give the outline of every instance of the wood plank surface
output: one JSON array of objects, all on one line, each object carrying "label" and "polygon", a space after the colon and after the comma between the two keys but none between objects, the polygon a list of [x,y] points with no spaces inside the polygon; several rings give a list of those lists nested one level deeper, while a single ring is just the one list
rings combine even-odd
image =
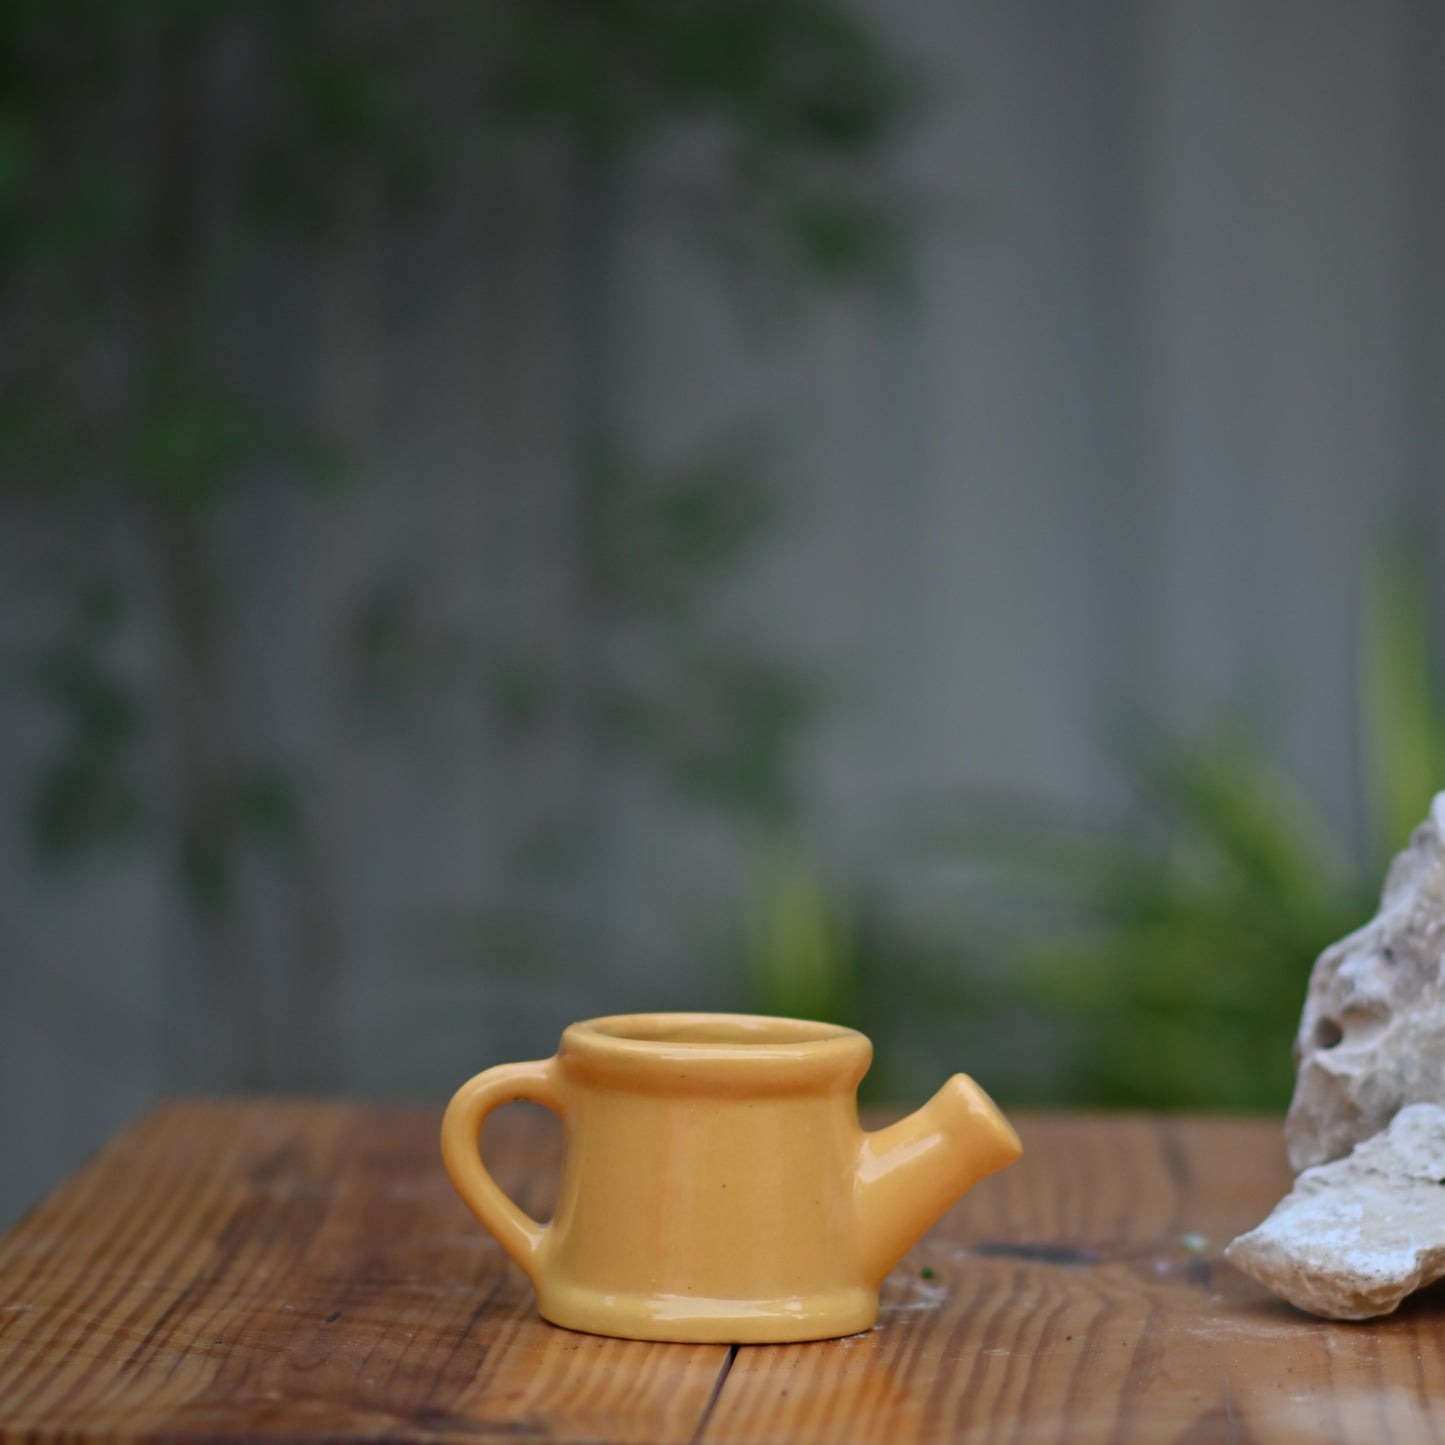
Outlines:
[{"label": "wood plank surface", "polygon": [[[97,1440],[642,1441],[788,1445],[830,1442],[1326,1442],[1445,1442],[1445,1314],[1439,1297],[1422,1296],[1389,1320],[1363,1325],[1326,1324],[1295,1313],[1219,1261],[1222,1245],[1261,1216],[1288,1183],[1276,1122],[1021,1115],[1025,1161],[969,1194],[891,1276],[876,1329],[845,1341],[735,1349],[616,1342],[554,1329],[537,1319],[528,1284],[458,1202],[437,1161],[435,1112],[284,1103],[173,1105],[142,1120],[0,1242],[0,1443]],[[535,1213],[546,1214],[557,1164],[556,1134],[519,1109],[488,1125],[488,1156],[501,1180]]]},{"label": "wood plank surface", "polygon": [[[439,1165],[437,1112],[328,1105],[220,1103],[171,1106],[143,1120],[0,1242],[0,1441],[209,1439],[687,1441],[694,1437],[728,1355],[726,1348],[628,1343],[556,1330],[536,1317],[528,1282],[465,1210]],[[556,1140],[520,1109],[493,1120],[485,1137],[498,1179],[527,1207],[546,1215],[556,1168]]]},{"label": "wood plank surface", "polygon": [[791,1445],[856,1440],[1083,1445],[1105,1442],[1211,1445],[1215,1442],[1427,1442],[1445,1439],[1445,1312],[1423,1296],[1391,1319],[1366,1325],[1330,1324],[1296,1313],[1219,1259],[1232,1236],[1257,1222],[1290,1183],[1277,1122],[1020,1116],[1025,1160],[969,1194],[896,1270],[885,1287],[879,1327],[824,1351],[789,1345],[740,1351],[703,1434],[707,1445]]}]

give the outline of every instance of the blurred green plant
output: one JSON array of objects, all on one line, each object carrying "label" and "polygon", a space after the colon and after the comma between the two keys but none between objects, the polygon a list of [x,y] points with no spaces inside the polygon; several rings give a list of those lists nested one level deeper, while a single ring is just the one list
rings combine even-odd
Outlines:
[{"label": "blurred green plant", "polygon": [[619,364],[618,266],[607,242],[622,215],[666,228],[721,264],[723,280],[772,322],[848,287],[885,293],[902,277],[904,218],[878,164],[907,112],[911,83],[865,22],[844,7],[818,0],[721,0],[678,6],[666,0],[613,0],[583,7],[565,0],[480,6],[471,21],[492,60],[489,81],[500,120],[562,142],[578,206],[570,273],[574,357],[570,654],[563,663],[518,645],[486,647],[430,621],[426,577],[391,577],[363,608],[352,651],[352,695],[399,711],[394,682],[404,674],[414,685],[409,705],[433,709],[480,681],[493,742],[506,762],[564,731],[580,761],[571,798],[530,820],[505,857],[496,889],[469,918],[454,920],[452,954],[533,981],[563,977],[580,955],[606,960],[620,950],[606,873],[615,848],[610,802],[624,786],[656,795],[748,850],[757,837],[789,830],[799,813],[799,747],[826,702],[821,682],[755,629],[725,622],[714,605],[776,541],[787,493],[770,474],[771,451],[757,425],[738,424],[661,465],[629,443],[614,386]]},{"label": "blurred green plant", "polygon": [[[1287,1102],[1293,1081],[1291,1047],[1312,962],[1325,947],[1360,925],[1373,913],[1390,856],[1403,846],[1445,778],[1445,695],[1435,663],[1424,571],[1395,555],[1372,569],[1361,614],[1358,724],[1361,743],[1358,789],[1367,842],[1361,850],[1347,850],[1320,812],[1241,728],[1227,725],[1210,738],[1180,739],[1155,732],[1135,737],[1126,766],[1140,793],[1140,819],[1128,830],[1070,830],[1018,822],[969,830],[958,839],[967,857],[985,862],[1011,887],[1011,906],[1027,921],[1014,926],[1006,957],[1023,1002],[1056,1021],[1067,1052],[1063,1076],[1052,1084],[1072,1099],[1094,1104],[1279,1109]],[[1020,1097],[1033,1093],[1026,1070],[1010,1084]]]},{"label": "blurred green plant", "polygon": [[497,72],[500,113],[521,124],[554,127],[569,137],[579,162],[590,167],[652,165],[651,209],[675,222],[706,250],[768,285],[773,300],[798,300],[819,286],[899,277],[901,218],[874,162],[909,110],[914,87],[904,71],[858,14],[826,0],[714,0],[678,6],[669,0],[609,0],[578,6],[574,0],[531,0],[478,10],[490,46],[506,60]]},{"label": "blurred green plant", "polygon": [[1018,818],[967,826],[956,839],[966,856],[980,861],[1018,921],[1006,930],[998,983],[1019,990],[1014,1003],[1055,1021],[1063,1056],[1033,1078],[1020,1067],[1008,1090],[1019,1098],[1062,1088],[1072,1102],[1136,1106],[1276,1107],[1287,1097],[1292,1076],[1290,1045],[1310,963],[1327,944],[1359,924],[1369,912],[1369,883],[1344,865],[1327,825],[1277,768],[1239,732],[1227,729],[1207,741],[1153,737],[1131,751],[1131,775],[1139,791],[1143,820],[1128,830],[1030,825]]},{"label": "blurred green plant", "polygon": [[949,809],[949,822],[929,829],[928,855],[958,869],[951,941],[922,954],[896,909],[885,947],[860,950],[850,927],[850,897],[793,859],[765,870],[752,895],[746,957],[756,1006],[852,1023],[878,1035],[881,1078],[912,1080],[907,1053],[928,1053],[927,1030],[939,1021],[986,1057],[989,1083],[1009,1100],[1111,1106],[1280,1109],[1293,1087],[1291,1045],[1313,959],[1373,913],[1389,858],[1405,842],[1445,778],[1445,693],[1436,667],[1423,570],[1394,557],[1375,569],[1368,586],[1360,637],[1360,793],[1367,845],[1353,854],[1280,766],[1236,724],[1199,739],[1136,728],[1123,757],[1137,798],[1132,820],[1123,826],[1059,824],[1055,808],[975,803]]},{"label": "blurred green plant", "polygon": [[937,1086],[939,1061],[956,1055],[958,1034],[983,1013],[989,1001],[973,970],[962,966],[952,942],[905,917],[880,883],[825,870],[801,843],[774,838],[756,850],[736,915],[716,932],[720,966],[741,958],[748,1006],[762,1013],[840,1023],[866,1032],[875,1045],[875,1056],[861,1091],[864,1100],[892,1102],[921,1095]]},{"label": "blurred green plant", "polygon": [[1385,555],[1368,578],[1363,628],[1359,726],[1362,743],[1361,782],[1368,851],[1364,861],[1366,881],[1382,878],[1385,864],[1423,818],[1430,799],[1445,783],[1445,688],[1441,679],[1426,565],[1403,547]]},{"label": "blurred green plant", "polygon": [[[503,643],[487,645],[463,630],[442,626],[426,601],[425,578],[395,577],[359,612],[349,651],[349,690],[362,720],[391,729],[458,712],[447,704],[480,696],[489,745],[502,768],[525,767],[529,750],[562,736],[583,752],[579,786],[534,813],[503,857],[495,889],[470,916],[451,919],[447,955],[533,981],[564,978],[580,952],[605,959],[611,946],[608,899],[588,887],[611,857],[613,817],[599,786],[657,800],[722,834],[744,852],[791,828],[800,812],[800,747],[828,701],[826,686],[776,644],[718,613],[716,596],[777,541],[784,495],[765,475],[755,446],[734,441],[702,447],[676,466],[649,466],[616,440],[590,454],[586,469],[587,562],[579,569],[581,658]],[[664,945],[673,951],[692,942],[673,936]],[[720,972],[736,978],[735,957]]]},{"label": "blurred green plant", "polygon": [[[629,457],[609,383],[616,344],[608,245],[624,195],[786,300],[894,275],[899,227],[877,163],[905,106],[901,72],[864,22],[822,0],[595,0],[502,0],[359,7],[348,0],[136,0],[19,0],[0,6],[0,416],[0,505],[34,543],[35,583],[59,596],[60,625],[37,641],[24,667],[54,715],[56,746],[40,767],[27,818],[38,856],[65,865],[138,844],[168,855],[202,974],[229,1027],[231,1082],[326,1082],[335,1071],[335,987],[340,945],[310,779],[257,702],[259,669],[243,635],[244,574],[223,541],[240,508],[263,509],[273,534],[345,499],[354,469],[308,414],[227,350],[226,325],[237,309],[271,304],[251,267],[260,255],[304,269],[304,247],[353,224],[359,188],[391,215],[444,191],[459,157],[453,126],[482,126],[495,141],[553,139],[569,154],[578,213],[574,523],[581,666],[569,676],[543,676],[526,656],[426,630],[409,579],[389,578],[362,598],[353,632],[375,700],[395,710],[398,690],[480,674],[498,733],[519,743],[563,709],[604,771],[614,758],[645,768],[689,803],[729,817],[780,817],[792,806],[794,745],[813,708],[812,690],[788,663],[714,627],[704,604],[709,591],[748,560],[766,529],[770,507],[747,462],[687,464],[661,478]],[[290,996],[268,1002],[262,912],[290,919]],[[575,818],[554,820],[552,835],[601,846],[585,798]],[[558,855],[529,837],[518,860]]]}]

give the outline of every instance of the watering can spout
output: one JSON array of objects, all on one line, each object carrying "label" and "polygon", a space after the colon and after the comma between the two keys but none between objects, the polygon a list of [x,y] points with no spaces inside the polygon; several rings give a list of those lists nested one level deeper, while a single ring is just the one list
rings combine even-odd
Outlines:
[{"label": "watering can spout", "polygon": [[888,1128],[863,1135],[857,1173],[856,1191],[863,1270],[878,1282],[951,1204],[978,1182],[1015,1161],[1023,1154],[1018,1136],[988,1096],[968,1075],[956,1074],[923,1107]]}]

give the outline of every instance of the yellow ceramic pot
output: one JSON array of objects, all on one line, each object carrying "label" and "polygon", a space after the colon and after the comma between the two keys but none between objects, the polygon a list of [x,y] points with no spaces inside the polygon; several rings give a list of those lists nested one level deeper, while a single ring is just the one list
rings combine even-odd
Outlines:
[{"label": "yellow ceramic pot", "polygon": [[[878,1133],[860,1129],[854,1093],[872,1058],[870,1041],[857,1031],[820,1023],[742,1015],[686,1013],[617,1016],[570,1025],[553,1060],[497,1066],[476,1076],[453,1096],[442,1125],[442,1155],[450,1177],[472,1211],[533,1280],[542,1317],[571,1329],[639,1339],[755,1343],[827,1338],[865,1330],[876,1318],[879,1285],[891,1267],[953,1201],[976,1182],[1020,1157],[1019,1138],[983,1091],[965,1075],[956,1075],[919,1111]],[[521,1098],[542,1103],[563,1117],[567,1142],[555,1219],[545,1226],[531,1219],[499,1189],[478,1156],[479,1129],[493,1108]]]}]

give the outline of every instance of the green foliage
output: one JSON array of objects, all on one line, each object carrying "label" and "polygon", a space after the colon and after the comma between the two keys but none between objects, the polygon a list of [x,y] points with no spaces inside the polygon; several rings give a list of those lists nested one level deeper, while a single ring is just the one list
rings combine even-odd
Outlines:
[{"label": "green foliage", "polygon": [[[1019,1003],[1057,1022],[1067,1055],[1061,1075],[1072,1102],[1147,1106],[1278,1107],[1287,1099],[1292,1073],[1289,1048],[1310,964],[1327,944],[1359,924],[1370,910],[1368,890],[1343,866],[1326,825],[1274,767],[1235,733],[1199,743],[1158,737],[1133,754],[1133,773],[1143,792],[1144,822],[1126,830],[1066,829],[1005,820],[990,826],[975,824],[954,839],[966,856],[985,866],[1011,911],[1007,949]],[[1021,1069],[1008,1091],[1027,1098],[1039,1086]]]},{"label": "green foliage", "polygon": [[583,460],[583,513],[587,520],[590,592],[599,605],[616,614],[692,619],[708,597],[763,545],[780,519],[780,496],[765,478],[766,451],[756,437],[730,435],[700,447],[671,467],[657,467],[638,457],[616,435],[590,445]]},{"label": "green foliage", "polygon": [[[1060,824],[1056,809],[970,804],[930,831],[918,867],[942,861],[955,875],[951,946],[920,952],[916,925],[895,918],[879,949],[860,949],[848,920],[854,891],[783,859],[754,886],[752,913],[761,921],[746,935],[750,996],[755,1006],[859,1024],[878,1039],[880,1074],[914,1087],[911,1058],[928,1053],[929,1024],[940,1023],[953,1040],[937,1057],[956,1057],[963,1037],[986,1056],[990,1085],[1010,1100],[1073,1104],[1281,1109],[1293,1084],[1291,1049],[1311,964],[1324,948],[1372,914],[1390,854],[1402,846],[1445,779],[1445,692],[1437,681],[1422,570],[1396,556],[1376,570],[1369,592],[1361,643],[1361,793],[1373,844],[1363,859],[1341,847],[1331,827],[1274,760],[1237,727],[1190,739],[1144,730],[1129,738],[1123,763],[1137,795],[1133,817],[1120,825]],[[1019,1042],[991,1054],[985,1033]],[[890,1002],[902,999],[913,1017],[890,1017]]]},{"label": "green foliage", "polygon": [[[346,189],[361,172],[409,195],[426,169],[449,158],[431,99],[439,50],[467,48],[477,121],[501,129],[560,132],[580,155],[640,156],[701,125],[722,144],[719,155],[686,171],[698,184],[678,211],[713,232],[713,194],[759,248],[789,251],[803,234],[819,281],[862,266],[861,252],[814,217],[794,226],[790,210],[827,212],[866,185],[904,98],[899,72],[865,27],[832,6],[810,3],[674,6],[662,3],[423,5],[408,11],[172,0],[122,7],[77,1],[67,4],[16,3],[0,16],[0,302],[20,320],[13,363],[0,370],[0,436],[6,485],[42,500],[64,491],[189,519],[197,547],[233,496],[264,472],[328,491],[347,476],[340,459],[296,414],[263,405],[208,353],[202,320],[213,303],[208,234],[189,228],[198,175],[190,161],[153,152],[156,142],[116,123],[138,45],[153,57],[155,97],[191,110],[168,113],[172,130],[217,124],[194,92],[211,45],[245,32],[252,46],[254,109],[225,152],[240,193],[258,202],[224,246],[277,231],[313,232],[336,223]],[[756,460],[735,448],[702,453],[673,475],[645,476],[613,443],[578,457],[588,599],[626,628],[666,622],[645,679],[599,678],[597,712],[625,750],[657,749],[660,772],[691,796],[716,800],[758,792],[780,807],[788,744],[810,712],[802,687],[782,664],[685,633],[708,591],[755,548],[773,523],[774,493],[755,479]],[[374,702],[459,677],[464,641],[429,636],[403,578],[375,588],[359,611],[355,650],[376,686],[359,689]],[[50,828],[82,852],[86,818],[112,837],[127,754],[148,711],[129,698],[126,730],[75,721],[72,736],[96,742],[84,766],[75,752],[54,780]],[[520,738],[539,725],[557,687],[530,662],[498,655],[473,669],[498,724]],[[124,342],[126,371],[93,376],[76,361]],[[678,697],[703,681],[720,714],[704,728]],[[65,523],[84,572],[91,530],[71,527]],[[217,571],[201,558],[192,575],[220,590]],[[883,209],[871,207],[870,233],[883,225]]]},{"label": "green foliage", "polygon": [[1383,556],[1370,578],[1365,616],[1366,645],[1362,671],[1360,724],[1364,756],[1363,765],[1369,841],[1377,862],[1400,845],[1423,815],[1424,802],[1445,782],[1445,689],[1441,688],[1431,630],[1426,568],[1409,554],[1399,552]]},{"label": "green foliage", "polygon": [[[269,382],[234,365],[222,334],[254,257],[314,241],[354,218],[358,196],[398,214],[477,148],[453,143],[457,125],[484,128],[487,150],[545,135],[568,149],[579,194],[605,176],[693,239],[785,284],[788,294],[880,278],[897,253],[876,163],[904,106],[901,73],[864,23],[820,1],[498,0],[480,6],[425,0],[399,7],[264,0],[17,0],[0,6],[0,309],[9,347],[0,367],[0,487],[38,525],[48,520],[61,592],[75,579],[115,575],[136,605],[121,622],[84,591],[71,629],[42,649],[33,680],[61,721],[28,813],[37,853],[57,863],[142,840],[170,854],[210,972],[226,978],[249,1083],[263,1076],[263,1010],[241,877],[268,860],[297,920],[297,970],[306,968],[325,899],[305,775],[278,756],[249,703],[254,691],[231,600],[239,579],[221,539],[239,500],[292,490],[274,524],[302,515],[293,497],[339,497],[351,471],[299,406],[276,406]],[[493,646],[433,616],[425,579],[390,573],[366,589],[349,634],[350,699],[375,719],[399,721],[424,694],[465,692],[463,716],[490,728],[505,760],[565,716],[601,770],[629,768],[682,804],[740,828],[778,825],[796,805],[796,745],[815,713],[816,689],[785,659],[712,618],[715,590],[747,565],[774,528],[777,496],[746,447],[706,448],[671,471],[646,468],[621,444],[604,398],[595,397],[575,455],[574,565],[583,657],[576,673],[511,641]],[[580,816],[541,820],[516,847],[518,869],[543,885],[517,894],[545,914],[566,890],[548,887],[597,843]],[[545,933],[534,916],[516,937]]]},{"label": "green foliage", "polygon": [[341,488],[351,475],[340,453],[294,417],[252,402],[233,388],[202,382],[199,368],[167,363],[159,367],[139,398],[124,460],[136,494],[177,514],[198,516],[215,508],[232,488],[246,484],[258,466],[272,462],[281,464],[294,483],[324,493]]},{"label": "green foliage", "polygon": [[693,119],[725,122],[728,145],[739,158],[791,157],[800,149],[825,154],[868,155],[895,121],[908,92],[897,64],[864,23],[839,6],[814,0],[708,0],[682,7],[659,0],[600,0],[581,9],[565,0],[528,0],[497,7],[495,33],[500,40],[499,95],[503,112],[528,123],[562,125],[583,146],[607,150],[641,143]]},{"label": "green foliage", "polygon": [[237,828],[269,848],[290,850],[302,832],[302,808],[297,781],[293,772],[281,763],[257,763],[249,773],[239,780],[233,794],[232,808]]},{"label": "green foliage", "polygon": [[[847,8],[820,0],[599,0],[582,8],[563,0],[513,0],[484,13],[498,56],[494,81],[502,115],[531,126],[555,129],[593,164],[660,162],[667,176],[665,209],[705,246],[752,273],[782,284],[895,280],[901,260],[897,209],[879,189],[876,161],[909,110],[912,87],[900,64]],[[683,151],[669,167],[668,147]]]},{"label": "green foliage", "polygon": [[[1361,800],[1371,833],[1366,856],[1351,855],[1275,762],[1234,729],[1202,741],[1153,736],[1131,751],[1129,771],[1140,787],[1143,819],[1128,830],[1069,832],[1015,823],[965,839],[966,857],[988,860],[1018,893],[1009,953],[1023,1000],[1058,1020],[1069,1051],[1065,1086],[1075,1100],[1111,1104],[1282,1108],[1292,1085],[1290,1050],[1310,966],[1324,947],[1363,923],[1373,911],[1390,854],[1403,846],[1445,778],[1445,697],[1435,676],[1424,572],[1396,555],[1374,570],[1361,636]],[[1023,1074],[1013,1087],[1029,1093]]]},{"label": "green foliage", "polygon": [[798,850],[772,849],[763,858],[744,919],[744,955],[751,997],[761,1012],[841,1023],[856,1016],[859,966],[855,937],[841,901]]},{"label": "green foliage", "polygon": [[135,840],[147,817],[130,751],[140,723],[134,689],[115,661],[115,645],[125,616],[121,598],[115,586],[94,586],[81,593],[67,626],[54,641],[36,652],[32,675],[41,695],[56,713],[62,740],[41,769],[28,801],[31,835],[38,855],[49,863],[69,862],[97,850],[111,850]]},{"label": "green foliage", "polygon": [[794,663],[760,654],[752,647],[725,644],[682,650],[675,662],[675,686],[653,694],[635,693],[626,702],[632,742],[650,744],[650,750],[681,797],[743,821],[780,826],[797,814],[797,747],[821,709],[820,688]]},{"label": "green foliage", "polygon": [[587,594],[591,624],[599,633],[590,688],[598,734],[618,759],[658,780],[678,801],[736,823],[779,825],[796,812],[797,748],[822,706],[821,688],[798,665],[737,627],[728,628],[711,618],[709,605],[721,584],[737,577],[772,539],[780,516],[780,494],[764,479],[759,445],[733,437],[698,449],[673,467],[648,466],[615,440],[593,449],[587,474]]},{"label": "green foliage", "polygon": [[735,925],[721,930],[724,942],[717,951],[731,969],[741,958],[747,1006],[763,1013],[833,1022],[860,1029],[875,1043],[875,1058],[863,1086],[864,1099],[891,1102],[918,1096],[936,1086],[938,1072],[957,1056],[959,1031],[994,1005],[978,976],[958,967],[957,948],[903,917],[878,884],[824,869],[804,846],[775,834],[755,848]]}]

